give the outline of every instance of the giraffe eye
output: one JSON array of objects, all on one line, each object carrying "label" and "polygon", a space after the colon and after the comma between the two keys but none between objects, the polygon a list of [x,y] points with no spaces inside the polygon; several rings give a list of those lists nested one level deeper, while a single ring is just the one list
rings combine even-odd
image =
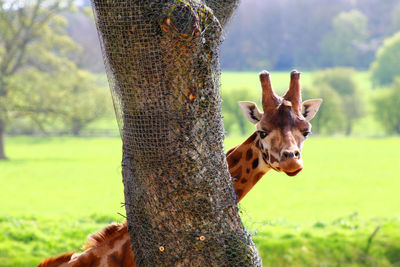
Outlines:
[{"label": "giraffe eye", "polygon": [[267,135],[268,137],[268,132],[264,131],[258,131],[259,134],[261,139],[264,139]]},{"label": "giraffe eye", "polygon": [[311,133],[313,132],[307,131],[303,133],[303,136],[307,138],[309,134],[313,134]]}]

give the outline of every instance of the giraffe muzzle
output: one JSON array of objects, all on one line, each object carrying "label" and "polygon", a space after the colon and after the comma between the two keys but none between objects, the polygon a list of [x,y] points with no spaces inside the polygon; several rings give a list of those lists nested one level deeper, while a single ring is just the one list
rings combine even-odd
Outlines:
[{"label": "giraffe muzzle", "polygon": [[284,172],[289,176],[294,176],[298,174],[302,169],[303,168],[299,169],[293,172]]},{"label": "giraffe muzzle", "polygon": [[284,173],[285,172],[288,176],[294,176],[298,174],[303,168],[303,166],[302,159],[288,158],[286,158],[280,162],[280,167]]}]

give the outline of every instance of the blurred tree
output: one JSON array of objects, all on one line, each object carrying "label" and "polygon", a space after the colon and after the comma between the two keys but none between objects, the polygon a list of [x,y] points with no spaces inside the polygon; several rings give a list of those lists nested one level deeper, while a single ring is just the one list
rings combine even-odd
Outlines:
[{"label": "blurred tree", "polygon": [[341,111],[342,107],[342,100],[337,92],[331,87],[327,83],[323,83],[311,88],[303,88],[303,99],[322,98],[324,102],[320,107],[318,112],[312,121],[312,132],[316,134],[325,134],[332,135],[343,131],[345,118],[343,112]]},{"label": "blurred tree", "polygon": [[233,18],[226,41],[223,45],[222,51],[222,65],[223,69],[247,70],[251,69],[259,71],[264,68],[271,69],[288,70],[294,67],[311,68],[318,66],[316,59],[320,56],[317,44],[330,26],[331,19],[347,6],[347,0],[332,1],[328,0],[291,1],[285,0],[274,0],[268,1],[248,0],[243,2],[238,10],[238,15]]},{"label": "blurred tree", "polygon": [[[336,91],[340,99],[341,107],[341,112],[345,116],[343,117],[345,128],[345,134],[350,136],[352,129],[355,120],[363,116],[364,112],[363,96],[359,93],[355,82],[353,78],[355,72],[354,69],[348,68],[332,68],[334,69],[329,69],[315,73],[313,83],[315,87],[324,85],[327,85],[335,91]],[[323,93],[327,93],[327,91]]]},{"label": "blurred tree", "polygon": [[369,52],[371,50],[363,50],[364,45],[367,41],[369,36],[368,27],[368,18],[358,10],[352,10],[347,12],[342,12],[335,17],[332,22],[332,30],[323,37],[319,45],[322,52],[321,59],[321,64],[326,67],[339,66],[354,66],[362,68],[367,68],[374,54]]},{"label": "blurred tree", "polygon": [[[233,70],[259,70],[264,68],[278,70],[287,70],[294,67],[304,69],[313,69],[344,65],[363,69],[368,68],[381,41],[388,36],[393,34],[393,30],[399,31],[399,0],[365,0],[361,1],[349,0],[304,0],[300,1],[280,0],[261,1],[257,0],[245,0],[242,4],[232,22],[222,50],[222,68]],[[332,42],[333,47],[329,48]]]},{"label": "blurred tree", "polygon": [[239,101],[254,101],[259,99],[259,95],[256,94],[255,90],[248,88],[235,88],[227,90],[221,90],[221,96],[223,100],[222,105],[222,112],[224,124],[224,128],[228,133],[235,132],[235,130],[239,130],[240,134],[243,136],[252,132],[250,131],[254,131],[254,126],[248,122],[238,104]]},{"label": "blurred tree", "polygon": [[63,98],[62,109],[61,113],[64,124],[71,133],[76,136],[80,134],[83,129],[91,122],[103,116],[108,111],[111,113],[108,108],[112,106],[110,94],[108,88],[101,85],[96,81],[96,77],[92,74],[90,72],[77,69],[75,69],[74,72],[68,73],[68,76],[64,78],[65,88],[67,88],[66,94],[70,97]]},{"label": "blurred tree", "polygon": [[393,36],[385,40],[383,45],[378,51],[376,55],[376,60],[372,63],[371,67],[372,79],[375,84],[383,85],[387,85],[391,84],[396,76],[400,75],[400,31]]},{"label": "blurred tree", "polygon": [[14,75],[12,79],[9,79],[9,86],[14,89],[9,93],[10,104],[13,108],[9,115],[10,118],[28,117],[32,124],[37,127],[42,133],[46,133],[57,130],[70,133],[74,135],[79,135],[84,128],[91,122],[103,116],[106,111],[112,112],[107,108],[111,106],[111,100],[108,90],[96,80],[96,76],[89,72],[79,69],[74,66],[62,67],[59,71],[52,73],[44,73],[32,68],[22,73]]},{"label": "blurred tree", "polygon": [[393,83],[389,89],[382,91],[378,97],[373,100],[373,103],[375,107],[375,114],[376,120],[380,122],[385,129],[386,129],[387,133],[393,133],[400,134],[400,108],[399,110],[400,102],[400,77],[396,77]]},{"label": "blurred tree", "polygon": [[28,1],[8,0],[6,1],[0,1],[0,159],[5,159],[3,140],[8,113],[10,109],[10,104],[9,94],[11,89],[8,85],[8,80],[14,75],[21,71],[25,71],[28,67],[34,67],[41,71],[48,72],[54,71],[60,65],[71,63],[65,58],[69,52],[77,48],[66,34],[64,29],[66,20],[56,14],[71,8],[73,0],[44,0]]}]

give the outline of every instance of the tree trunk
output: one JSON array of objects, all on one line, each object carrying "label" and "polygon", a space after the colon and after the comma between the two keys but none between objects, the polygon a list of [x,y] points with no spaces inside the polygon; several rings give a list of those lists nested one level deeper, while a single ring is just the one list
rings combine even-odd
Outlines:
[{"label": "tree trunk", "polygon": [[346,132],[346,136],[350,136],[350,135],[352,131],[352,122],[349,118],[347,121]]},{"label": "tree trunk", "polygon": [[220,109],[218,57],[222,26],[227,22],[237,4],[236,0],[227,1],[211,0],[206,2],[197,0],[119,1],[93,0],[93,7],[108,76],[120,125],[123,142],[123,153],[122,168],[128,224],[135,259],[138,266],[262,266],[251,238],[244,230],[236,205],[236,200],[223,150],[223,129]]},{"label": "tree trunk", "polygon": [[73,136],[79,136],[81,131],[83,127],[82,128],[82,123],[77,119],[72,119],[71,126],[72,124],[72,132]]},{"label": "tree trunk", "polygon": [[0,160],[4,159],[8,159],[7,158],[5,154],[4,143],[5,127],[5,122],[4,120],[0,118]]},{"label": "tree trunk", "polygon": [[396,125],[395,128],[395,130],[396,134],[400,135],[400,120],[399,120]]}]

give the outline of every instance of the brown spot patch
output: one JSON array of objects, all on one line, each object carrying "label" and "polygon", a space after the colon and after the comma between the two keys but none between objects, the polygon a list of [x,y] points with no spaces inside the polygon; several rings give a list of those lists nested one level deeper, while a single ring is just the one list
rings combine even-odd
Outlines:
[{"label": "brown spot patch", "polygon": [[252,158],[253,154],[253,152],[251,148],[249,148],[246,153],[246,160],[248,161]]},{"label": "brown spot patch", "polygon": [[242,166],[239,166],[238,168],[231,173],[232,178],[234,182],[239,181],[241,177],[242,171]]},{"label": "brown spot patch", "polygon": [[244,191],[241,189],[237,189],[236,191],[239,201],[241,199]]},{"label": "brown spot patch", "polygon": [[247,179],[243,178],[239,181],[243,184],[247,183]]},{"label": "brown spot patch", "polygon": [[119,255],[118,251],[115,252],[108,256],[107,261],[108,266],[121,266],[121,259]]},{"label": "brown spot patch", "polygon": [[72,265],[72,267],[78,267],[95,266],[100,266],[100,261],[101,261],[100,257],[96,256],[92,253],[88,253],[90,254],[83,254],[79,257],[79,261]]},{"label": "brown spot patch", "polygon": [[257,173],[254,177],[254,181],[253,179],[254,184],[258,182],[263,176],[265,173],[264,172],[261,172]]},{"label": "brown spot patch", "polygon": [[238,164],[242,156],[242,152],[235,150],[228,155],[227,160],[229,168],[232,168]]},{"label": "brown spot patch", "polygon": [[246,170],[246,173],[250,173],[250,169],[248,167]]},{"label": "brown spot patch", "polygon": [[279,147],[279,138],[275,136],[273,139],[272,137],[270,142],[271,146],[270,148],[274,148]]},{"label": "brown spot patch", "polygon": [[273,155],[270,155],[270,160],[271,164],[275,162],[279,162],[278,161]]},{"label": "brown spot patch", "polygon": [[258,167],[259,161],[257,157],[252,163],[252,168],[255,169]]},{"label": "brown spot patch", "polygon": [[137,266],[134,260],[134,256],[132,250],[131,244],[129,238],[128,238],[122,248],[122,257],[123,261],[121,264],[121,266],[126,266],[137,267]]}]

